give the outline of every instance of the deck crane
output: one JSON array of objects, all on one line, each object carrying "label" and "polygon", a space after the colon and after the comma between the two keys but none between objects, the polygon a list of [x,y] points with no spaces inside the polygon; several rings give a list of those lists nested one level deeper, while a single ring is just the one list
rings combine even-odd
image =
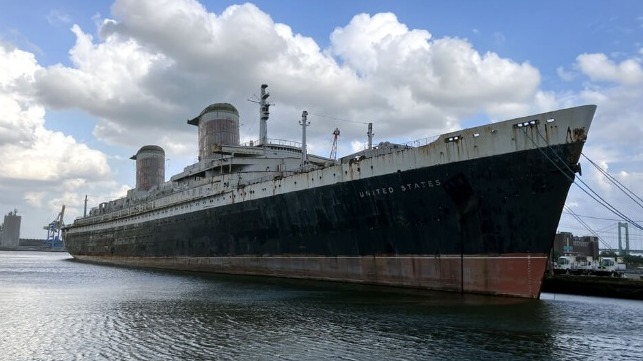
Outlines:
[{"label": "deck crane", "polygon": [[42,228],[47,229],[47,238],[44,242],[51,248],[63,248],[63,242],[60,236],[61,230],[64,226],[64,222],[63,220],[65,209],[65,205],[63,205],[61,210],[57,217],[52,222]]}]

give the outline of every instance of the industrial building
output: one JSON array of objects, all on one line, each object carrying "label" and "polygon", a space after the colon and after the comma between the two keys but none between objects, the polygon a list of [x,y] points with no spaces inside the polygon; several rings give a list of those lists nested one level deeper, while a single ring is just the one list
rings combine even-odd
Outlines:
[{"label": "industrial building", "polygon": [[567,232],[561,232],[556,234],[554,244],[553,251],[559,255],[584,256],[593,259],[598,259],[599,255],[599,239],[595,236],[575,236],[571,233]]},{"label": "industrial building", "polygon": [[4,216],[4,221],[0,228],[0,247],[7,248],[16,248],[19,244],[20,238],[20,234],[21,216],[17,215],[17,209],[13,211]]}]

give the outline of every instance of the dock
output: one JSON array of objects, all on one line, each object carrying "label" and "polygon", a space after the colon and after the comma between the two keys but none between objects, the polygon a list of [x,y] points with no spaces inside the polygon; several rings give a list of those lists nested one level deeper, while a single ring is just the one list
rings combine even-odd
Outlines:
[{"label": "dock", "polygon": [[542,292],[569,294],[592,296],[617,298],[639,300],[643,300],[643,274],[629,274],[625,277],[608,277],[577,275],[559,275],[547,274],[543,281]]}]

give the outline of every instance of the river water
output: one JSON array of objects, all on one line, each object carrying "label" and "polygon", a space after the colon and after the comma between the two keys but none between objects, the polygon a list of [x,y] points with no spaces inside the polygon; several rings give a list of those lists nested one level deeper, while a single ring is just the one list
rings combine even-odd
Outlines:
[{"label": "river water", "polygon": [[539,300],[476,296],[436,292],[404,291],[384,288],[333,283],[253,277],[176,273],[104,266],[76,262],[66,253],[26,252],[0,252],[0,360],[369,360],[470,360],[474,359],[515,360],[643,360],[643,302],[545,293]]}]

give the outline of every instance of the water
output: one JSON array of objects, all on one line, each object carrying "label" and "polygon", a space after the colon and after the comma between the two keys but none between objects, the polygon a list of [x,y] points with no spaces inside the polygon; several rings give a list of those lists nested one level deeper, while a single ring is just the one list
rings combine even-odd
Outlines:
[{"label": "water", "polygon": [[404,292],[381,288],[331,283],[251,277],[174,273],[93,265],[73,261],[67,253],[0,252],[0,360],[406,360],[470,360],[474,359],[545,360],[643,360],[643,302],[612,299],[546,294],[539,300],[487,297],[434,292]]}]

